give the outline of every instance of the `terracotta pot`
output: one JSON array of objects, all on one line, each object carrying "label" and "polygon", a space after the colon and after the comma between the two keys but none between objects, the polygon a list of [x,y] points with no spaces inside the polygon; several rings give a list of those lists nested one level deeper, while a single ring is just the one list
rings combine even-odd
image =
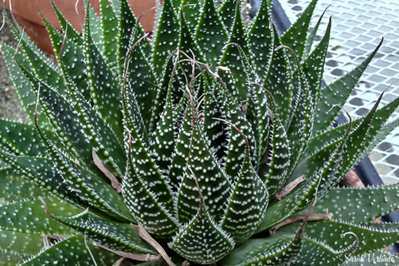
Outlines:
[{"label": "terracotta pot", "polygon": [[[56,16],[53,10],[50,0],[5,0],[3,4],[6,7],[11,10],[15,18],[21,26],[25,28],[25,31],[42,50],[52,53],[52,49],[50,40],[41,18],[40,11],[56,28],[61,29]],[[81,24],[84,20],[84,0],[78,1],[76,13],[75,5],[78,0],[53,0],[54,2],[67,19],[77,30],[81,31]],[[152,31],[154,23],[155,9],[149,10],[155,6],[156,0],[129,0],[129,3],[137,17],[144,14],[140,21],[145,31],[148,32]],[[92,0],[91,4],[96,13],[99,13],[99,0]]]}]

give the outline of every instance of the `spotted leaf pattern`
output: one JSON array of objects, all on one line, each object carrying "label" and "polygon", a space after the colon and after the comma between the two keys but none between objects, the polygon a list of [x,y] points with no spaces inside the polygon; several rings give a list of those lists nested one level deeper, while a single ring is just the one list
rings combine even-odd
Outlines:
[{"label": "spotted leaf pattern", "polygon": [[399,208],[399,187],[395,185],[361,188],[342,188],[337,185],[345,174],[399,124],[399,119],[389,119],[399,104],[399,98],[380,108],[381,95],[368,115],[332,129],[333,121],[362,74],[380,47],[381,42],[364,62],[342,78],[323,88],[322,80],[332,27],[331,19],[319,44],[315,33],[326,19],[320,18],[314,29],[308,30],[318,0],[313,0],[292,26],[280,37],[271,18],[272,0],[261,0],[258,13],[247,27],[244,22],[241,0],[156,0],[156,17],[153,31],[146,33],[141,26],[139,17],[130,9],[129,0],[99,0],[100,14],[95,13],[90,1],[85,1],[85,14],[80,35],[51,1],[61,28],[60,32],[43,17],[53,47],[56,63],[52,62],[40,51],[19,26],[11,27],[19,43],[17,48],[0,42],[0,48],[20,99],[30,121],[26,124],[0,118],[0,265],[25,265],[156,265],[175,264],[228,265],[292,265],[315,264],[338,265],[367,254],[379,254],[377,250],[398,241],[398,224],[374,224],[372,220]]}]

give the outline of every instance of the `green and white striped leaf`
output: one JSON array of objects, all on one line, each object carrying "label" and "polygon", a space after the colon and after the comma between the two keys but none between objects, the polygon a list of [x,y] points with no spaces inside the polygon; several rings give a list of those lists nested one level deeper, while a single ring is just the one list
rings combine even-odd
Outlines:
[{"label": "green and white striped leaf", "polygon": [[204,199],[200,191],[200,195],[197,194],[200,200],[199,204],[199,208],[196,215],[191,219],[187,225],[183,227],[173,239],[173,242],[169,244],[170,248],[177,252],[178,254],[191,261],[200,264],[209,264],[217,262],[229,253],[235,245],[233,240],[218,226],[210,215],[205,205]]},{"label": "green and white striped leaf", "polygon": [[156,254],[156,251],[140,237],[137,228],[132,225],[124,223],[119,223],[105,220],[86,209],[86,210],[72,217],[68,217],[50,214],[52,218],[86,236],[96,243],[111,249],[124,252],[133,253]]},{"label": "green and white striped leaf", "polygon": [[96,265],[111,265],[119,259],[120,257],[95,245],[83,235],[74,235],[66,238],[58,242],[43,250],[35,256],[25,261],[22,265],[27,266],[35,266],[53,264],[56,262],[59,265],[67,265],[71,263],[79,263],[76,265],[85,265],[89,266]]},{"label": "green and white striped leaf", "polygon": [[221,222],[221,228],[232,237],[236,244],[241,244],[250,238],[255,232],[261,221],[268,204],[268,200],[269,196],[266,187],[253,168],[249,156],[249,149],[247,148],[242,166],[239,172],[237,181],[228,202],[227,209]]},{"label": "green and white striped leaf", "polygon": [[200,18],[196,29],[195,38],[198,44],[202,49],[203,54],[208,66],[209,66],[214,72],[219,64],[220,59],[222,55],[222,49],[226,43],[228,39],[228,35],[226,30],[220,17],[217,12],[214,1],[212,0],[204,0],[202,11],[200,14]]},{"label": "green and white striped leaf", "polygon": [[[44,207],[43,200],[46,202],[49,209],[56,214],[63,213],[61,214],[74,215],[83,211],[79,208],[66,202],[64,202],[56,198],[50,197],[51,198],[46,198],[30,200],[24,200],[11,203],[0,206],[0,210],[2,214],[0,217],[0,230],[12,231],[21,233],[41,235],[43,234],[48,235],[69,235],[74,233],[74,230],[52,219],[46,212]],[[22,220],[21,217],[25,217]]]}]

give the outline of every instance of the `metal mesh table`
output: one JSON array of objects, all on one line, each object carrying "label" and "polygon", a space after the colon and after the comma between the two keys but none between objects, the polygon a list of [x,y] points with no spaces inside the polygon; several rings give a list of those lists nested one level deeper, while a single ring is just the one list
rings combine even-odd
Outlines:
[{"label": "metal mesh table", "polygon": [[[350,97],[344,108],[354,119],[366,115],[382,92],[386,90],[381,103],[386,104],[399,96],[399,0],[365,0],[360,2],[353,0],[319,0],[315,12],[313,24],[315,24],[324,10],[328,7],[322,24],[319,29],[318,35],[320,39],[323,35],[328,22],[328,17],[333,16],[332,30],[329,53],[326,63],[324,80],[329,83],[343,75],[362,62],[366,57],[377,45],[383,36],[385,39],[383,45],[374,59],[366,70],[361,80]],[[369,156],[378,172],[385,183],[399,182],[399,127],[377,146]],[[293,0],[283,1],[279,0],[281,5],[291,22],[295,20],[308,5],[311,0]],[[399,118],[399,108],[393,115],[392,119]]]}]

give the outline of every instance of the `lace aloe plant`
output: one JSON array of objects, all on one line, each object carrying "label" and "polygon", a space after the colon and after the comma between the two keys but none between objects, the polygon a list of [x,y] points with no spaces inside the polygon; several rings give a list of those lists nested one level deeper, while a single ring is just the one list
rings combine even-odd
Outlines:
[{"label": "lace aloe plant", "polygon": [[213,0],[163,0],[151,38],[144,32],[126,0],[100,0],[101,17],[97,16],[87,3],[82,35],[75,31],[54,5],[63,32],[58,31],[44,18],[58,63],[51,63],[20,29],[13,29],[19,44],[17,48],[1,44],[10,74],[31,123],[27,124],[0,119],[1,196],[4,202],[0,207],[0,260],[6,264],[41,265],[108,265],[144,261],[141,265],[206,264],[221,265],[291,265],[308,264],[338,265],[368,253],[381,255],[379,249],[399,241],[399,224],[392,223],[373,224],[372,220],[398,208],[399,185],[358,188],[337,188],[343,176],[398,124],[399,120],[387,121],[399,102],[399,98],[378,109],[382,94],[368,115],[335,128],[331,126],[336,116],[380,45],[356,68],[327,87],[322,87],[321,82],[330,35],[331,21],[320,43],[314,45],[315,33],[320,23],[308,34],[310,20],[317,1],[313,0],[297,21],[280,38],[270,18],[271,1],[262,1],[259,12],[247,28],[243,24],[240,1],[226,0],[217,8]]}]

